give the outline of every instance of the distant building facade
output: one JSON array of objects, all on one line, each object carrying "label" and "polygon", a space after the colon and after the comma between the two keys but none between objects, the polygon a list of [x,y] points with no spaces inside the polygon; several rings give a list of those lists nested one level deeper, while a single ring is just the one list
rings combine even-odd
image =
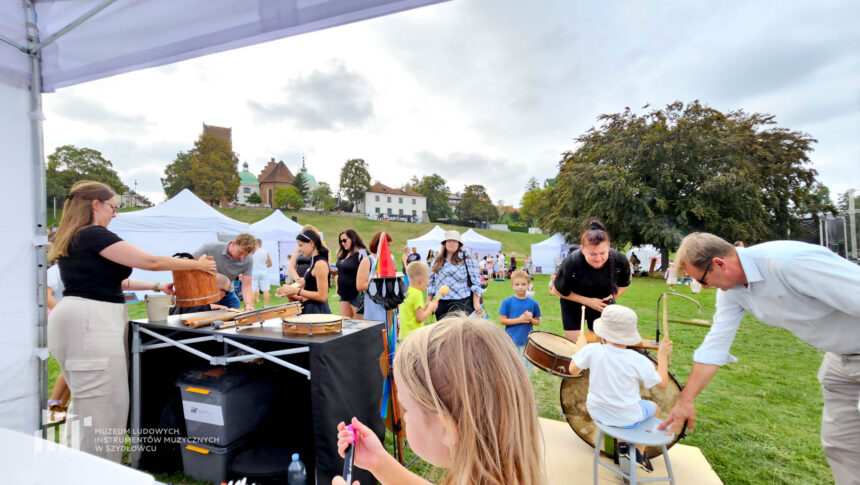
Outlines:
[{"label": "distant building facade", "polygon": [[416,192],[397,189],[392,188],[380,183],[375,183],[365,194],[364,201],[357,204],[357,212],[365,213],[369,218],[380,218],[384,215],[388,218],[407,219],[413,222],[421,222],[428,219],[426,213],[426,197]]},{"label": "distant building facade", "polygon": [[279,187],[288,187],[293,186],[295,178],[283,161],[275,162],[275,158],[271,158],[271,160],[262,171],[257,178],[259,186],[259,192],[263,206],[274,207],[274,201],[275,189]]},{"label": "distant building facade", "polygon": [[148,200],[144,199],[146,198],[132,190],[125,193],[120,195],[119,200],[119,207],[123,208],[128,207],[148,207],[151,205]]},{"label": "distant building facade", "polygon": [[230,146],[230,150],[232,150],[232,128],[226,127],[221,127],[212,125],[208,125],[203,122],[203,134],[207,134],[212,135],[227,141]]},{"label": "distant building facade", "polygon": [[239,173],[240,183],[235,200],[241,204],[248,204],[247,199],[253,194],[260,194],[260,188],[258,180],[256,176],[248,170],[248,164],[246,161],[243,165],[243,170]]}]

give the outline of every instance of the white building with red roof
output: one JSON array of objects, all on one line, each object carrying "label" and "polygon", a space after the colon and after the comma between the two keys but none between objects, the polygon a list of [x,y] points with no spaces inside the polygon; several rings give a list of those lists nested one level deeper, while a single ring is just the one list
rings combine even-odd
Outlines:
[{"label": "white building with red roof", "polygon": [[426,197],[416,192],[392,188],[378,182],[365,192],[365,200],[357,205],[356,211],[364,213],[370,218],[377,219],[400,220],[414,222],[430,221],[426,213]]}]

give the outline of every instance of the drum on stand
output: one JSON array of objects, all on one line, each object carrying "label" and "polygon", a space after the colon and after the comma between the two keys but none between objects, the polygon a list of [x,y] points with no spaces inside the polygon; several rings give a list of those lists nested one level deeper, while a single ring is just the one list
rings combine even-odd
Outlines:
[{"label": "drum on stand", "polygon": [[[599,430],[594,423],[586,408],[586,400],[589,383],[589,370],[585,370],[580,378],[563,380],[559,391],[562,409],[569,424],[576,434],[587,443],[594,447]],[[666,389],[660,389],[656,386],[649,389],[640,386],[640,394],[643,399],[652,401],[657,405],[656,417],[661,419],[665,418],[677,402],[683,388],[670,372],[670,381]],[[647,446],[645,451],[649,457],[659,456],[662,452],[660,447]],[[674,440],[666,448],[673,446],[683,435],[686,428],[686,421],[676,432]],[[649,351],[642,349],[632,349],[645,355],[656,367],[657,363],[656,359]]]},{"label": "drum on stand", "polygon": [[283,334],[312,336],[316,335],[332,333],[338,333],[342,331],[342,323],[345,317],[339,315],[329,314],[303,314],[301,315],[292,316],[282,318],[283,322],[282,330]]}]

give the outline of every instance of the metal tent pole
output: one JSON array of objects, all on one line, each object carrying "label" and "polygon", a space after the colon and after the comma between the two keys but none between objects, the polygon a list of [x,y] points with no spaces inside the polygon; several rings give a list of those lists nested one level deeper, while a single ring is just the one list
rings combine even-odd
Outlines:
[{"label": "metal tent pole", "polygon": [[46,283],[47,260],[46,255],[47,238],[46,227],[46,191],[44,159],[42,98],[41,55],[33,50],[39,44],[39,35],[34,0],[24,0],[25,9],[30,78],[30,110],[29,114],[31,126],[31,167],[33,175],[33,193],[35,198],[33,219],[35,223],[33,238],[36,264],[37,298],[37,347],[41,360],[38,367],[39,395],[39,424],[43,438],[47,438],[47,429],[44,425],[41,412],[47,400],[47,344]]}]

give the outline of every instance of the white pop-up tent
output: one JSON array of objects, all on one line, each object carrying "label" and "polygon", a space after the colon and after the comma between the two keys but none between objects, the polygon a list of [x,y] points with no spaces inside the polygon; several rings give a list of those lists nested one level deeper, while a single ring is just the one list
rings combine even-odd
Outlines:
[{"label": "white pop-up tent", "polygon": [[40,428],[39,405],[46,401],[46,321],[45,310],[46,256],[46,195],[41,93],[87,81],[367,19],[435,3],[443,0],[253,0],[239,1],[187,0],[149,0],[127,1],[105,0],[25,0],[0,2],[0,126],[0,145],[3,151],[0,197],[10,216],[0,219],[0,229],[6,238],[0,257],[1,284],[0,305],[6,309],[0,342],[0,426],[28,433]]},{"label": "white pop-up tent", "polygon": [[470,229],[462,234],[463,246],[465,251],[472,256],[477,253],[479,258],[489,255],[494,255],[502,250],[502,243],[482,235],[473,229]]},{"label": "white pop-up tent", "polygon": [[276,286],[279,282],[279,267],[287,265],[287,258],[293,251],[297,245],[295,237],[301,231],[303,226],[285,216],[280,210],[276,209],[267,217],[251,225],[250,229],[252,234],[262,241],[262,246],[269,254],[272,261],[272,267],[268,269],[269,283]]},{"label": "white pop-up tent", "polygon": [[654,262],[654,268],[659,269],[661,265],[661,254],[659,249],[651,245],[643,245],[641,246],[634,247],[627,251],[626,255],[629,260],[635,252],[635,254],[640,261],[640,265],[639,267],[640,271],[648,271],[651,266],[652,262]]},{"label": "white pop-up tent", "polygon": [[565,256],[566,256],[574,245],[568,244],[563,235],[556,233],[544,241],[537,243],[531,245],[531,255],[532,263],[538,272],[544,274],[552,274],[557,263]]},{"label": "white pop-up tent", "polygon": [[446,231],[436,224],[430,231],[416,238],[408,240],[406,244],[410,247],[410,252],[412,247],[417,248],[417,252],[421,255],[422,261],[426,258],[428,251],[432,249],[436,254],[440,251],[442,242],[444,239]]},{"label": "white pop-up tent", "polygon": [[[189,190],[185,189],[164,203],[143,210],[118,214],[108,227],[124,240],[137,247],[152,254],[163,256],[170,256],[176,253],[192,253],[205,243],[217,242],[220,236],[232,237],[242,232],[249,232],[251,225],[233,219],[219,212],[200,199]],[[172,281],[171,272],[152,272],[134,268],[131,278],[140,280],[166,283]]]}]

